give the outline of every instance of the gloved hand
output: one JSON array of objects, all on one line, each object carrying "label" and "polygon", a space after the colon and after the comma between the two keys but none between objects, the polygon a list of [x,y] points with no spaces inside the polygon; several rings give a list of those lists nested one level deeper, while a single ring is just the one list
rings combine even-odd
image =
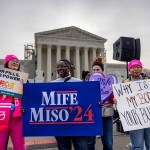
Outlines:
[{"label": "gloved hand", "polygon": [[14,106],[16,105],[12,103],[11,106],[10,112],[12,115],[14,111],[16,106]]}]

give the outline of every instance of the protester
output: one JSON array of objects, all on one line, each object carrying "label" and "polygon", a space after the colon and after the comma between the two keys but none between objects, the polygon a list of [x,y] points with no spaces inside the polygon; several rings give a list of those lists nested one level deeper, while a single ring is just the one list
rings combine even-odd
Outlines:
[{"label": "protester", "polygon": [[[113,116],[105,117],[103,115],[102,119],[103,135],[101,138],[103,146],[103,150],[112,150],[113,148]],[[92,68],[93,72],[98,72],[105,76],[104,73],[104,65],[102,61],[102,59],[103,58],[99,57],[93,62]],[[88,144],[89,150],[95,150],[96,136],[93,136],[88,138]],[[113,95],[111,95],[110,99],[104,103],[101,100],[100,105],[102,108],[107,105],[111,105],[113,107],[114,102]]]},{"label": "protester", "polygon": [[[14,150],[25,150],[25,140],[23,136],[22,135],[22,117],[21,111],[16,111],[17,107],[20,108],[21,103],[22,99],[10,96],[2,95],[0,93],[0,102],[3,103],[12,103],[11,106],[11,111],[10,113],[8,125],[7,124],[6,128],[2,128],[1,124],[0,127],[0,148],[1,150],[5,150],[5,148],[7,141],[9,134],[10,136],[12,141],[13,147]],[[4,60],[4,67],[9,69],[19,71],[20,69],[20,62],[18,58],[14,55],[7,55]]]},{"label": "protester", "polygon": [[90,72],[88,71],[84,71],[83,69],[82,74],[82,81],[87,81],[90,75]]},{"label": "protester", "polygon": [[150,77],[150,69],[144,68],[142,70],[143,75],[144,73],[149,79]]},{"label": "protester", "polygon": [[[144,150],[144,143],[145,141],[146,150],[150,150],[150,128],[144,128],[146,129],[141,129],[130,131],[129,132],[131,143],[130,147],[133,147],[130,149],[135,150]],[[138,60],[134,59],[135,60],[130,61],[128,65],[128,69],[130,74],[130,77],[129,78],[124,80],[123,82],[125,83],[127,82],[131,82],[135,81],[148,79],[149,78],[144,75],[143,77],[142,71],[143,65],[142,67],[142,62]]]},{"label": "protester", "polygon": [[[57,136],[55,137],[57,142],[58,148],[60,150],[71,150],[72,144],[73,142],[74,149],[77,150],[88,150],[87,141],[87,137],[85,136]],[[52,82],[81,82],[82,80],[70,76],[70,71],[72,71],[74,67],[67,59],[63,59],[59,61],[58,60],[57,67],[57,72],[59,76],[60,77]]]}]

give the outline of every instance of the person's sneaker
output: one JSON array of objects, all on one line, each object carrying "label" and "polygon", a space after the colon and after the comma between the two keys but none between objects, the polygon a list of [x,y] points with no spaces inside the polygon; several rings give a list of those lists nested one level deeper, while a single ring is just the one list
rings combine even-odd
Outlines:
[{"label": "person's sneaker", "polygon": [[132,146],[130,142],[128,145],[125,146],[129,149],[127,150],[132,150]]}]

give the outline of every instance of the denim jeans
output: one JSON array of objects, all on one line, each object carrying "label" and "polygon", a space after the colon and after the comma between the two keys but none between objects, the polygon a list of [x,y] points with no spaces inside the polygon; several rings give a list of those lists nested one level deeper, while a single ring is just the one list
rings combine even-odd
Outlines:
[{"label": "denim jeans", "polygon": [[73,143],[74,149],[77,150],[88,150],[87,137],[85,136],[57,136],[55,137],[57,142],[58,148],[60,150],[71,150],[72,146],[72,142]]},{"label": "denim jeans", "polygon": [[144,129],[134,130],[129,132],[130,136],[130,138],[132,145],[132,150],[144,150],[144,143],[145,141],[146,150],[150,150],[150,128],[146,128]]},{"label": "denim jeans", "polygon": [[101,137],[103,146],[103,150],[113,150],[113,118],[111,117],[102,117],[103,125],[103,136]]},{"label": "denim jeans", "polygon": [[[102,117],[103,125],[103,136],[101,137],[103,146],[103,150],[113,150],[113,118],[111,117]],[[88,139],[88,146],[89,150],[95,150],[96,136],[89,136]]]},{"label": "denim jeans", "polygon": [[95,150],[96,138],[96,136],[90,136],[87,138],[88,142],[88,150]]}]

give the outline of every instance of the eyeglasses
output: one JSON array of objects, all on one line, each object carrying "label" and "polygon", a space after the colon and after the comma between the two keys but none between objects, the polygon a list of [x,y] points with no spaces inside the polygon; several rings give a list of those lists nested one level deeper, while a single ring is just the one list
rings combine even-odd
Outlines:
[{"label": "eyeglasses", "polygon": [[15,60],[12,59],[12,60],[9,61],[18,65],[20,64],[20,61]]},{"label": "eyeglasses", "polygon": [[143,69],[139,66],[133,66],[129,69]]}]

